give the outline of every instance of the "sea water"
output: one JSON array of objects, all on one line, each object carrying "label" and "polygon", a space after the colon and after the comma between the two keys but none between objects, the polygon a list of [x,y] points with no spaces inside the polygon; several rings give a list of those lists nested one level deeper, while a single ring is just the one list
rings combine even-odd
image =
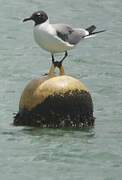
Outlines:
[{"label": "sea water", "polygon": [[[37,179],[44,180],[122,180],[122,11],[121,0],[92,0],[94,1],[86,0],[61,0],[63,1],[56,0],[52,1],[46,0],[10,0],[8,1],[0,0],[0,180],[33,180]],[[34,41],[32,34],[33,22],[23,23],[22,19],[30,16],[33,12],[39,10],[45,10],[48,14],[52,23],[58,23],[58,22],[70,24],[74,27],[81,27],[86,28],[93,24],[100,30],[106,29],[106,32],[99,34],[95,37],[83,41],[73,50],[69,52],[69,56],[64,63],[66,74],[79,79],[87,86],[92,96],[94,107],[94,115],[96,118],[95,126],[93,129],[79,130],[63,129],[65,130],[53,129],[45,129],[22,127],[15,127],[12,125],[14,113],[18,112],[18,107],[20,96],[27,83],[33,79],[42,75],[47,72],[51,64],[51,55],[39,48]],[[59,54],[55,59],[60,59],[64,54]]]}]

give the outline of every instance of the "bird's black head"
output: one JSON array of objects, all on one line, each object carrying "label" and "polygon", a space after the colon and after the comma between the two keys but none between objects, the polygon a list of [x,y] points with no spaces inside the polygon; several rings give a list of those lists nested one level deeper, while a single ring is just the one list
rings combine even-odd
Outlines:
[{"label": "bird's black head", "polygon": [[44,23],[48,18],[47,14],[43,11],[38,11],[34,13],[33,13],[31,17],[27,18],[24,19],[23,22],[27,21],[32,20],[36,23],[34,24],[37,25]]}]

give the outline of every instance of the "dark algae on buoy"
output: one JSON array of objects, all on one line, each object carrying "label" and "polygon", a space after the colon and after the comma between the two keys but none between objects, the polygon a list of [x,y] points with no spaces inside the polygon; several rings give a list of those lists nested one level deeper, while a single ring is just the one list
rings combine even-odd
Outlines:
[{"label": "dark algae on buoy", "polygon": [[19,107],[19,112],[15,115],[14,120],[14,125],[19,126],[19,125],[26,126],[42,127],[61,128],[68,128],[66,127],[72,128],[93,127],[94,123],[93,110],[93,104],[91,96],[88,90],[85,85],[78,80],[70,76],[65,75],[64,73],[64,69],[62,65],[59,67],[60,73],[57,77],[54,72],[56,67],[53,63],[48,74],[42,77],[33,80],[27,85],[22,93],[20,100]]}]

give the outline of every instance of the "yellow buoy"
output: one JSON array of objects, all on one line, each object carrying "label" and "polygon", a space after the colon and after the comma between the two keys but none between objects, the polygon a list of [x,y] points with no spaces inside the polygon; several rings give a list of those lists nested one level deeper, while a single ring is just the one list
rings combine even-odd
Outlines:
[{"label": "yellow buoy", "polygon": [[86,127],[93,126],[94,122],[93,111],[93,105],[91,96],[88,90],[85,85],[78,80],[70,76],[65,75],[63,66],[62,65],[59,67],[60,73],[57,77],[54,72],[56,67],[53,63],[49,71],[48,75],[32,80],[25,88],[21,96],[19,106],[19,111],[15,117],[14,121],[14,125],[23,125],[43,127],[55,127],[59,128],[66,127]]}]

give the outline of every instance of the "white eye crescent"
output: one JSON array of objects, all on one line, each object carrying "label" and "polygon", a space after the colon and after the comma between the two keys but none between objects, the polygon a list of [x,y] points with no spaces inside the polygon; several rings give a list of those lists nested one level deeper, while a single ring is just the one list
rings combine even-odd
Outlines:
[{"label": "white eye crescent", "polygon": [[39,16],[42,14],[38,13],[36,14]]}]

